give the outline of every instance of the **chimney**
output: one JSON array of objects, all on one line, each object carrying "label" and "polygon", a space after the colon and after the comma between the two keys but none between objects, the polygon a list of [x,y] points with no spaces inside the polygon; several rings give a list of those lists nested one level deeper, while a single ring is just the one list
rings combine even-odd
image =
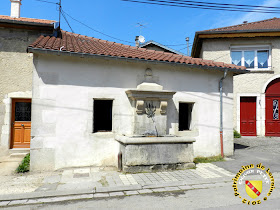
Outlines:
[{"label": "chimney", "polygon": [[135,40],[136,46],[137,47],[139,47],[139,36],[136,36]]},{"label": "chimney", "polygon": [[10,0],[11,2],[11,14],[10,16],[14,18],[19,18],[20,16],[20,12],[21,0]]}]

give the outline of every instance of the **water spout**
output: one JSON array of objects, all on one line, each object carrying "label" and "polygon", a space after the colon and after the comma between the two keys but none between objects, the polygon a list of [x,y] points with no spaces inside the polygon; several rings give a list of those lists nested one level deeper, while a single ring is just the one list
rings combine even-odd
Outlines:
[{"label": "water spout", "polygon": [[157,138],[159,136],[158,133],[154,117],[155,115],[156,110],[156,106],[153,105],[153,103],[149,103],[147,104],[146,102],[146,108],[145,110],[148,118],[151,118],[153,122],[155,129]]}]

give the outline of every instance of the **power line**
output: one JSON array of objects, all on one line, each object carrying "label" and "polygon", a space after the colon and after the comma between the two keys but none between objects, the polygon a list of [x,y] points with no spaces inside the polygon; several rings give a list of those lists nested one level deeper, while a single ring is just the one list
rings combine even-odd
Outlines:
[{"label": "power line", "polygon": [[58,5],[58,3],[54,2],[47,1],[43,0],[35,0],[35,1],[47,3],[51,4],[55,4]]},{"label": "power line", "polygon": [[67,13],[63,10],[62,10],[64,14],[65,14],[73,20],[90,29],[105,36],[109,37],[116,40],[128,43],[133,43],[134,45],[134,42],[132,42],[120,39],[117,38],[104,33],[97,30],[78,20]]},{"label": "power line", "polygon": [[62,13],[61,13],[65,20],[72,32],[73,34],[74,32],[74,31],[70,25],[63,11]]},{"label": "power line", "polygon": [[[252,7],[244,5],[245,6],[229,6],[221,4],[214,3],[210,4],[204,2],[200,3],[194,1],[178,0],[146,0],[148,1],[152,1],[166,3],[172,3],[182,5],[186,5],[202,7],[212,8],[227,9],[232,9],[245,10],[243,9],[249,10],[253,9],[255,11],[272,12],[280,12],[280,8],[278,9],[257,8]],[[194,2],[195,3],[190,3],[190,2]]]},{"label": "power line", "polygon": [[194,44],[192,44],[188,46],[178,50],[179,51],[180,51],[187,48],[192,46]]},{"label": "power line", "polygon": [[235,4],[229,4],[221,3],[207,2],[193,1],[187,0],[189,1],[183,0],[173,0],[175,1],[179,1],[192,3],[196,3],[212,5],[221,5],[230,6],[245,7],[260,8],[278,9],[280,9],[280,7],[264,6],[255,5],[251,5]]},{"label": "power line", "polygon": [[154,5],[169,6],[174,7],[191,8],[202,9],[211,10],[230,11],[240,12],[244,12],[249,13],[247,12],[262,13],[278,14],[280,13],[280,9],[278,12],[273,10],[261,10],[257,9],[251,10],[241,10],[245,8],[227,9],[219,7],[215,7],[215,8],[208,6],[199,5],[193,6],[189,4],[179,3],[174,3],[167,1],[148,0],[144,1],[136,0],[120,0],[123,1],[137,3]]},{"label": "power line", "polygon": [[[92,30],[103,35],[119,41],[128,43],[132,44],[136,44],[134,42],[128,41],[114,37],[99,31],[78,20],[67,13],[62,9],[62,14],[66,15],[72,19],[73,20]],[[184,44],[180,44],[168,45],[164,45],[167,46],[178,46],[187,45],[186,43]]]},{"label": "power line", "polygon": [[172,45],[174,44],[170,45],[164,45],[167,46],[179,46],[188,45],[186,43],[184,44],[176,44]]}]

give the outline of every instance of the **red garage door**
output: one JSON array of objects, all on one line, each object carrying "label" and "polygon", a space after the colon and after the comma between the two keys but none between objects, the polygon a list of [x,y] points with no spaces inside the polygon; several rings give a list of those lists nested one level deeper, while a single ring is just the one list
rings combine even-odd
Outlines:
[{"label": "red garage door", "polygon": [[280,78],[273,80],[268,86],[266,90],[266,123],[265,121],[266,127],[266,136],[280,136],[280,124],[279,113],[280,93]]},{"label": "red garage door", "polygon": [[240,132],[242,136],[256,136],[256,97],[241,97],[240,100]]}]

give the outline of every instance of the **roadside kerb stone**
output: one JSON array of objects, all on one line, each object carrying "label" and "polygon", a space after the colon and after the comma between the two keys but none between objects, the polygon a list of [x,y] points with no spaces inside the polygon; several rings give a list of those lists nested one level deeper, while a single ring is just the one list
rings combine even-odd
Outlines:
[{"label": "roadside kerb stone", "polygon": [[153,193],[153,191],[149,189],[141,189],[143,190],[138,190],[139,194]]},{"label": "roadside kerb stone", "polygon": [[177,191],[182,190],[178,187],[165,187],[165,191]]},{"label": "roadside kerb stone", "polygon": [[108,197],[109,197],[109,193],[97,193],[92,196],[95,198]]},{"label": "roadside kerb stone", "polygon": [[162,183],[152,184],[144,185],[143,188],[144,189],[161,188],[168,187],[174,187],[182,185],[185,185],[184,182],[178,181],[173,181],[175,182],[170,182]]},{"label": "roadside kerb stone", "polygon": [[208,187],[202,184],[196,184],[198,185],[193,185],[191,186],[195,189],[204,189]]},{"label": "roadside kerb stone", "polygon": [[157,189],[152,189],[153,192],[165,192],[167,190],[164,188],[155,188]]},{"label": "roadside kerb stone", "polygon": [[29,193],[19,194],[15,194],[1,195],[0,198],[0,202],[3,201],[21,200],[26,199],[37,199],[50,197],[65,196],[76,195],[87,194],[91,194],[95,193],[95,191],[94,189],[88,190],[88,189],[86,190],[76,190],[58,191],[37,191]]},{"label": "roadside kerb stone", "polygon": [[97,193],[106,192],[116,192],[121,191],[134,190],[138,190],[142,189],[142,186],[138,184],[136,185],[132,185],[120,186],[104,187],[96,187],[96,191]]},{"label": "roadside kerb stone", "polygon": [[33,199],[27,200],[29,201],[25,204],[33,204],[37,202],[38,203],[47,203],[63,201],[72,200],[86,199],[90,199],[93,198],[93,193],[92,195],[88,194],[86,194],[84,195],[67,196],[55,197],[43,198],[37,199]]},{"label": "roadside kerb stone", "polygon": [[182,190],[188,190],[195,189],[191,186],[186,185],[182,186],[177,186]]},{"label": "roadside kerb stone", "polygon": [[110,197],[119,196],[124,196],[124,193],[122,192],[111,192],[113,193],[109,193]]},{"label": "roadside kerb stone", "polygon": [[27,201],[27,199],[23,199],[25,200],[12,200],[8,205],[8,206],[12,205],[16,205],[25,204]]},{"label": "roadside kerb stone", "polygon": [[125,194],[128,195],[137,195],[140,194],[136,191],[125,191]]},{"label": "roadside kerb stone", "polygon": [[12,201],[0,201],[0,207],[6,206]]}]

